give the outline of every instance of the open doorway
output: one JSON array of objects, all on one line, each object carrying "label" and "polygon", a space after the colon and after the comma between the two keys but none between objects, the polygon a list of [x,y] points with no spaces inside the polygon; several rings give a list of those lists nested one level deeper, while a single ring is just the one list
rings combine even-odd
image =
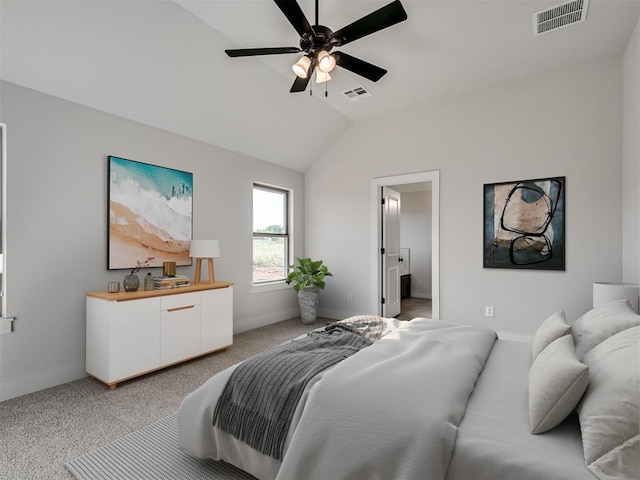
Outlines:
[{"label": "open doorway", "polygon": [[[374,311],[383,316],[393,316],[400,319],[408,319],[420,316],[439,318],[440,313],[439,296],[439,171],[432,171],[377,178],[372,180],[372,201],[373,209],[372,256],[375,275],[372,287],[376,293]],[[399,193],[401,197],[405,196],[405,209],[409,213],[401,218],[400,225],[393,221],[388,224],[384,201],[385,192],[389,189]],[[400,268],[395,268],[396,264],[387,259],[386,239],[400,237]],[[387,297],[395,302],[398,285],[402,302],[399,311],[395,308],[387,309]],[[396,246],[392,242],[390,245],[392,254]]]},{"label": "open doorway", "polygon": [[410,320],[417,317],[432,318],[432,218],[431,182],[414,183],[390,186],[400,195],[401,203],[399,237],[401,242],[400,255],[400,306],[399,313],[394,317],[400,320]]}]

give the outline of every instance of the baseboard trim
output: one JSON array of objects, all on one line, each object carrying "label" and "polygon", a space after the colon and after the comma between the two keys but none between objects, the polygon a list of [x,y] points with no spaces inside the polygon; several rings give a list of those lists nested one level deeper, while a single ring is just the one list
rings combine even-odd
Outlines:
[{"label": "baseboard trim", "polygon": [[0,401],[3,401],[29,394],[41,390],[80,379],[87,376],[85,369],[85,362],[70,364],[48,370],[38,372],[28,375],[11,379],[0,383]]}]

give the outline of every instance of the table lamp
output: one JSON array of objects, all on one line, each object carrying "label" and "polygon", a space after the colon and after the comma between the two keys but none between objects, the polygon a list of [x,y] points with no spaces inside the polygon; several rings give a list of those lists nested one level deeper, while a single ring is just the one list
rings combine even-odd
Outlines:
[{"label": "table lamp", "polygon": [[634,311],[638,314],[639,305],[640,285],[627,283],[617,283],[597,282],[593,284],[593,308],[608,302],[621,299],[627,299],[630,303]]},{"label": "table lamp", "polygon": [[214,263],[213,258],[220,256],[219,244],[219,240],[192,240],[191,242],[189,256],[196,259],[196,266],[194,284],[206,283],[201,281],[202,267],[202,259],[208,259],[208,284],[212,284],[215,282],[214,269]]}]

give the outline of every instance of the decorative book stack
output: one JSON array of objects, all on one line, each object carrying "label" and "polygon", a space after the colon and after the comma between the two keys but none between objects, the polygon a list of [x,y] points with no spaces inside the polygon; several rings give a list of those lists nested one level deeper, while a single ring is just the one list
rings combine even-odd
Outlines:
[{"label": "decorative book stack", "polygon": [[190,281],[189,277],[182,275],[177,275],[173,276],[159,277],[154,277],[154,289],[166,289],[182,287],[190,285]]}]

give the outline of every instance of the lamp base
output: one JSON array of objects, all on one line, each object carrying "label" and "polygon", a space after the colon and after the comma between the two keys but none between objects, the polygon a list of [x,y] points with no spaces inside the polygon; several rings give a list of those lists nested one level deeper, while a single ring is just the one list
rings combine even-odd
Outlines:
[{"label": "lamp base", "polygon": [[202,262],[203,258],[196,258],[196,268],[195,273],[194,284],[215,284],[214,267],[214,262],[213,258],[207,258],[208,262],[208,282],[204,282],[201,280],[202,270]]}]

